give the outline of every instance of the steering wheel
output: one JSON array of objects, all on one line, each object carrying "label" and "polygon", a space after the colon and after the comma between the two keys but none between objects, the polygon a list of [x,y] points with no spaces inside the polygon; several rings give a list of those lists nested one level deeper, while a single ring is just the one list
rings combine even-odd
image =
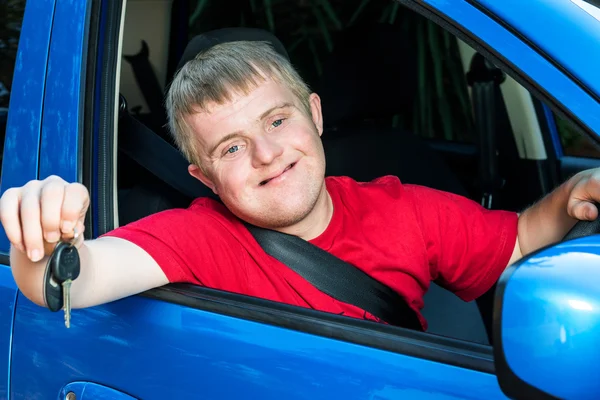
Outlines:
[{"label": "steering wheel", "polygon": [[[574,227],[566,234],[562,241],[565,241],[582,237],[589,236],[595,234],[600,234],[600,217],[595,220],[591,221],[578,221]],[[600,212],[600,205],[596,204],[599,210]]]}]

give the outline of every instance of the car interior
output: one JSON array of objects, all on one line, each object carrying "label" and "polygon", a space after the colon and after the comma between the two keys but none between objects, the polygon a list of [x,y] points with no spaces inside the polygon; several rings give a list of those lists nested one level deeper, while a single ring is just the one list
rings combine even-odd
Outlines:
[{"label": "car interior", "polygon": [[[313,69],[305,74],[311,88],[321,96],[325,126],[322,138],[325,150],[328,176],[349,176],[359,181],[368,181],[384,175],[397,175],[402,182],[422,185],[468,197],[489,207],[519,211],[557,185],[544,142],[541,104],[516,82],[486,62],[474,49],[412,11],[388,0],[370,1],[363,16],[341,28],[330,13],[344,9],[344,2],[332,1],[333,11],[321,8],[321,18],[327,14],[335,28],[328,36]],[[129,149],[137,145],[136,153],[153,152],[149,143],[141,143],[132,132],[131,117],[150,129],[162,143],[175,146],[167,131],[163,99],[185,46],[196,35],[219,27],[246,26],[272,31],[272,20],[259,17],[255,22],[243,17],[247,11],[246,1],[234,2],[242,18],[236,25],[222,17],[226,10],[215,2],[205,8],[197,1],[128,1],[125,17],[119,87],[120,99],[119,109],[117,182],[118,194],[118,226],[166,209],[187,206],[192,198],[186,190],[178,190],[147,169]],[[425,298],[424,314],[429,324],[428,333],[489,345],[493,289],[476,302],[466,303],[433,282]],[[286,32],[284,19],[273,33],[289,51],[293,64],[307,65],[316,57],[309,40],[305,50],[292,52],[299,47]],[[178,162],[163,157],[154,161],[168,165],[172,173],[187,176],[187,164],[180,154]],[[212,192],[189,177],[182,185],[201,195],[213,196]],[[499,73],[496,82],[477,85],[480,70]],[[435,56],[432,42],[435,38],[443,42],[446,50],[443,56]],[[391,13],[399,13],[416,28],[412,29],[405,23],[391,23]],[[287,13],[305,6],[302,2],[290,1],[285,2]],[[457,107],[461,93],[467,109],[466,114]],[[453,119],[453,137],[448,137],[447,119]],[[427,112],[417,110],[426,102],[432,103]],[[427,40],[418,39],[419,30],[428,32]]]}]

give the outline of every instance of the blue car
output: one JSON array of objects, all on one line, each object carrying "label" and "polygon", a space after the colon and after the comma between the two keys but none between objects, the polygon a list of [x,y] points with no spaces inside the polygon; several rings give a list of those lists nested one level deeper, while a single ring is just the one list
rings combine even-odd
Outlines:
[{"label": "blue car", "polygon": [[[355,1],[355,9],[348,11],[348,1],[297,2],[145,0],[30,0],[6,2],[23,8],[17,17],[18,46],[10,66],[13,80],[1,82],[4,96],[9,97],[8,116],[3,119],[0,103],[0,133],[4,132],[0,191],[53,175],[86,185],[92,197],[85,238],[96,238],[119,226],[167,208],[185,206],[191,200],[186,164],[165,133],[162,97],[189,40],[206,29],[250,24],[274,31],[323,100],[327,132],[323,136],[330,175],[349,175],[360,181],[391,173],[404,180],[454,192],[481,202],[486,207],[520,211],[578,171],[600,166],[600,8],[590,0],[445,0]],[[163,399],[167,398],[332,399],[596,399],[600,397],[600,238],[600,223],[580,223],[563,241],[534,252],[507,269],[491,292],[468,304],[433,283],[422,310],[430,328],[423,332],[281,304],[267,300],[190,285],[172,284],[100,306],[73,310],[70,329],[65,327],[63,314],[34,304],[19,292],[10,269],[6,234],[0,232],[0,377],[0,399]],[[384,137],[399,150],[383,156],[372,136]],[[367,91],[370,104],[353,104],[353,93]],[[0,52],[12,42],[0,39]]]}]

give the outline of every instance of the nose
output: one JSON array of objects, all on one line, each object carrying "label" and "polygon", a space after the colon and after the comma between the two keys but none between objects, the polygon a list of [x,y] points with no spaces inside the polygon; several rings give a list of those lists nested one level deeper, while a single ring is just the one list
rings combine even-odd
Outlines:
[{"label": "nose", "polygon": [[254,141],[252,162],[254,167],[257,168],[271,163],[278,157],[282,155],[283,152],[283,148],[273,137],[263,136],[258,138]]}]

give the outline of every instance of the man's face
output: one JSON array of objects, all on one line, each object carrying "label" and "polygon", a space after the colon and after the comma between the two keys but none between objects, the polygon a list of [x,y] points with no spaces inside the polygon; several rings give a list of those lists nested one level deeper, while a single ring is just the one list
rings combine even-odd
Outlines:
[{"label": "man's face", "polygon": [[325,157],[320,136],[322,132],[322,121],[319,97],[315,93],[310,96],[311,115],[307,115],[300,102],[286,86],[269,79],[247,95],[234,94],[231,101],[222,105],[210,104],[207,111],[188,116],[187,122],[195,133],[198,142],[197,149],[204,172],[197,166],[190,166],[190,173],[212,189],[235,215],[252,224],[273,229],[291,226],[305,218],[311,211],[324,190]]}]

